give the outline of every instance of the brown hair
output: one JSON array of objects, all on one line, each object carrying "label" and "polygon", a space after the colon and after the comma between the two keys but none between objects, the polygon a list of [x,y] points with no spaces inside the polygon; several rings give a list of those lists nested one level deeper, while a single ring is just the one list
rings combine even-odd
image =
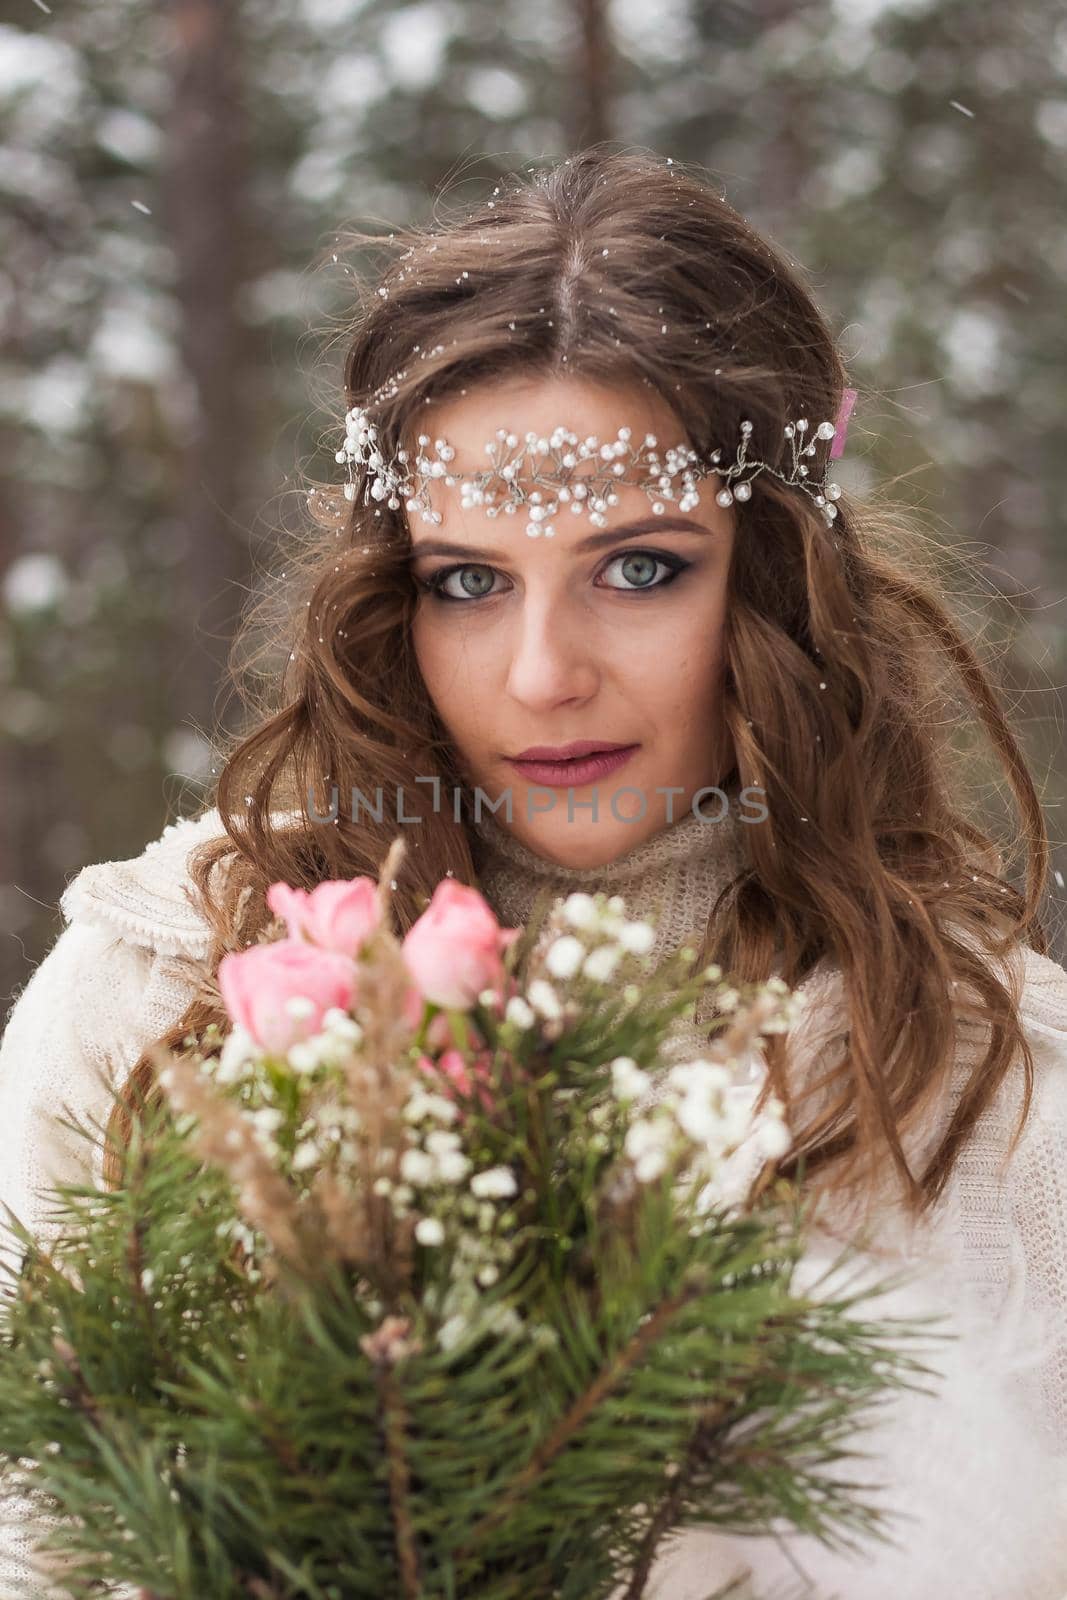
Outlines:
[{"label": "brown hair", "polygon": [[[1036,787],[983,664],[937,593],[919,517],[881,495],[842,494],[832,528],[809,497],[764,473],[737,515],[727,617],[724,705],[740,783],[763,785],[770,818],[745,830],[751,861],[710,917],[704,956],[745,980],[766,977],[777,952],[785,982],[797,984],[824,957],[841,972],[848,997],[848,1050],[829,1078],[802,1143],[808,1179],[827,1169],[840,1188],[879,1172],[888,1153],[915,1215],[938,1198],[961,1147],[1019,1057],[1027,1074],[1020,1132],[1030,1105],[1034,1069],[1010,984],[998,977],[982,951],[1047,946],[1038,914],[1048,868],[1048,843]],[[351,233],[355,249],[383,246],[389,258],[378,282],[365,283],[344,365],[345,406],[369,404],[388,452],[411,441],[422,403],[507,374],[650,384],[670,402],[697,450],[737,437],[742,418],[753,422],[753,455],[787,471],[785,423],[836,417],[846,377],[834,340],[800,273],[697,172],[646,153],[593,147],[547,168],[511,176],[479,208],[379,237]],[[402,793],[420,819],[393,895],[399,926],[408,927],[445,873],[476,883],[467,837],[413,776],[463,783],[416,666],[409,625],[417,601],[405,560],[410,541],[404,511],[319,488],[308,498],[315,515],[285,562],[285,585],[245,622],[247,637],[265,620],[284,665],[264,699],[246,694],[251,727],[228,748],[213,794],[227,836],[199,845],[190,871],[216,935],[213,959],[261,934],[270,919],[262,895],[276,879],[310,888],[322,878],[377,874],[396,829],[371,817],[279,827],[270,814],[329,792]],[[1012,887],[995,844],[962,806],[968,775],[944,729],[960,725],[960,688],[1004,771],[1022,817],[1027,890]],[[911,1173],[900,1142],[904,1127],[922,1125],[951,1067],[963,1001],[988,1029],[987,1047],[923,1173]],[[223,1016],[215,1000],[198,998],[162,1042],[173,1047]],[[771,1083],[799,1128],[797,1088],[786,1075],[786,1040],[771,1041]],[[129,1087],[151,1090],[149,1057],[138,1062]],[[799,1143],[777,1163],[782,1176],[795,1175]]]}]

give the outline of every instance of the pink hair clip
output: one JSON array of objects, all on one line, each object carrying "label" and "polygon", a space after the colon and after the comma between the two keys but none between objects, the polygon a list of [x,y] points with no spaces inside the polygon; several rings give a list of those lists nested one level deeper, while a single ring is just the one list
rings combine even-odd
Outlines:
[{"label": "pink hair clip", "polygon": [[842,399],[835,421],[835,432],[828,459],[837,459],[844,453],[849,420],[859,392],[854,389],[846,387],[843,391]]}]

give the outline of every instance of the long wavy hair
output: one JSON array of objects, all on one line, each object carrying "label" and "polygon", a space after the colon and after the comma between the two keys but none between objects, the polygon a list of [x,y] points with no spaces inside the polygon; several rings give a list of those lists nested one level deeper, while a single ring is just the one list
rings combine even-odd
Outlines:
[{"label": "long wavy hair", "polygon": [[[974,1126],[1018,1061],[1026,1070],[1020,1136],[1033,1094],[1033,1060],[1019,1021],[1016,979],[987,959],[1024,943],[1047,950],[1039,915],[1048,869],[1048,841],[1037,791],[985,665],[938,593],[936,562],[919,515],[883,494],[842,494],[832,528],[808,496],[763,473],[737,518],[726,615],[724,709],[740,784],[763,785],[770,817],[746,832],[747,867],[711,908],[702,958],[747,981],[778,971],[795,986],[824,958],[842,975],[848,1010],[847,1049],[824,1082],[798,1085],[788,1071],[788,1037],[771,1040],[769,1084],[802,1134],[776,1171],[837,1187],[862,1186],[890,1165],[914,1216],[933,1206]],[[730,206],[704,174],[640,151],[596,147],[501,181],[477,208],[449,214],[439,198],[432,222],[379,236],[350,232],[356,252],[385,251],[385,268],[361,282],[344,365],[344,406],[370,406],[385,450],[411,445],[423,404],[510,375],[652,385],[671,404],[697,450],[737,437],[741,419],[752,420],[754,456],[787,471],[786,421],[835,417],[847,377],[833,337],[797,267]],[[410,626],[416,605],[405,511],[318,484],[275,592],[247,615],[232,658],[248,721],[226,744],[212,795],[226,833],[198,846],[190,862],[192,888],[213,931],[212,969],[225,951],[252,943],[272,921],[263,894],[273,880],[309,888],[326,878],[377,875],[397,827],[339,813],[336,825],[274,818],[330,791],[402,794],[419,821],[396,883],[393,906],[403,932],[445,874],[477,884],[466,827],[435,811],[416,774],[462,787],[462,773],[418,671]],[[974,776],[986,768],[952,736],[969,717],[1013,791],[1025,853],[1025,891],[1008,881],[1001,851],[980,824]],[[964,1004],[987,1045],[923,1171],[912,1172],[901,1142],[906,1128],[923,1126],[951,1069]],[[209,986],[159,1043],[175,1048],[225,1017]],[[131,1104],[155,1092],[149,1053],[137,1062],[111,1123],[127,1139]],[[276,668],[242,678],[241,648],[265,626]]]}]

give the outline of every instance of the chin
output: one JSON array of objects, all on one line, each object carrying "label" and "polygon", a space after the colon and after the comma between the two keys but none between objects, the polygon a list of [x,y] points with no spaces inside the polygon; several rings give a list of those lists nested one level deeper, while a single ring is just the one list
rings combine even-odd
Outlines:
[{"label": "chin", "polygon": [[526,841],[532,850],[566,868],[589,869],[608,865],[630,850],[648,835],[647,818],[640,825],[620,823],[616,818],[567,822],[565,806],[561,811],[560,820],[554,822],[551,812],[545,815]]}]

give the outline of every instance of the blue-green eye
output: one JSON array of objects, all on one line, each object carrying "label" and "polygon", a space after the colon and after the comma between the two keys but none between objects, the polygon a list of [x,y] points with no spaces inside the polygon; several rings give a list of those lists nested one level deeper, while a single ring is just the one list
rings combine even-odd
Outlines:
[{"label": "blue-green eye", "polygon": [[[491,591],[493,568],[479,564],[466,564],[442,569],[423,580],[416,580],[420,588],[436,599],[461,603],[482,598]],[[445,590],[444,585],[452,577],[459,575],[466,593],[460,595]],[[470,574],[480,575],[469,581]]]},{"label": "blue-green eye", "polygon": [[[602,570],[606,572],[615,565],[623,564],[625,584],[608,584],[603,586],[618,592],[635,594],[667,587],[691,564],[671,554],[646,550],[633,550],[614,556]],[[503,592],[493,589],[493,579],[496,569],[484,564],[467,563],[440,569],[425,579],[415,578],[417,587],[433,599],[444,602],[466,604]],[[453,577],[457,577],[464,592],[459,594],[444,587]],[[669,576],[655,580],[656,567],[665,569]]]},{"label": "blue-green eye", "polygon": [[[632,588],[633,592],[655,588],[666,587],[688,564],[675,557],[670,557],[649,551],[632,551],[612,558],[605,570],[619,563],[627,581],[626,588]],[[666,568],[670,576],[655,582],[655,567]]]}]

